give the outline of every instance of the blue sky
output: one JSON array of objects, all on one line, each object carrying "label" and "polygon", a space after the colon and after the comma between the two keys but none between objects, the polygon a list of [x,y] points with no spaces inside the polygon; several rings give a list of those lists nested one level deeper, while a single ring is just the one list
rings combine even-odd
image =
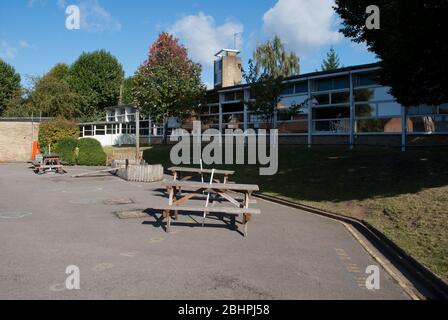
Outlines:
[{"label": "blue sky", "polygon": [[[255,46],[276,34],[280,35],[289,49],[298,53],[301,59],[302,73],[311,72],[319,68],[322,59],[332,45],[339,54],[342,64],[346,66],[374,62],[376,57],[367,51],[363,45],[354,44],[337,32],[340,25],[337,17],[332,10],[333,0],[238,0],[217,1],[211,0],[60,0],[1,0],[0,5],[0,58],[13,65],[22,76],[22,83],[26,84],[26,75],[42,75],[58,62],[70,64],[84,51],[93,51],[99,49],[106,49],[118,58],[128,76],[132,75],[139,65],[145,60],[148,48],[160,31],[168,31],[176,35],[188,49],[193,60],[203,65],[203,81],[208,84],[213,83],[213,54],[221,48],[234,48],[235,32],[237,47],[241,52],[245,64],[251,56]],[[80,8],[81,18],[81,30],[68,30],[65,26],[66,15],[65,11],[68,5],[76,5]]]}]

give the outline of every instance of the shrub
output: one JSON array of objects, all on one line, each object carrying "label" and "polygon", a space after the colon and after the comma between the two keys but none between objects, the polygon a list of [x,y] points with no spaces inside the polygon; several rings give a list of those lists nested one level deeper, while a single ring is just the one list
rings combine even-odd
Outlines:
[{"label": "shrub", "polygon": [[106,164],[107,157],[105,153],[102,148],[101,144],[97,140],[90,138],[85,138],[78,140],[78,153],[77,162],[79,165],[94,166],[100,166]]},{"label": "shrub", "polygon": [[78,143],[78,139],[71,137],[67,137],[60,140],[59,140],[55,149],[55,151],[67,165],[75,165],[76,163],[76,154],[75,154]]},{"label": "shrub", "polygon": [[75,122],[61,118],[54,119],[42,122],[39,127],[39,144],[42,152],[48,151],[48,145],[51,144],[51,148],[56,151],[57,147],[57,143],[64,138],[73,138],[77,139],[79,136],[79,127]]}]

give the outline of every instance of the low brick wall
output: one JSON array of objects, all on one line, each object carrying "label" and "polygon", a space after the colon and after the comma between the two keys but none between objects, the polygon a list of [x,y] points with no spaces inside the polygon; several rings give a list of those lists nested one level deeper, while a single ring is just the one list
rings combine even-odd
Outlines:
[{"label": "low brick wall", "polygon": [[33,140],[37,140],[38,138],[39,123],[35,123],[22,121],[0,121],[0,162],[25,162],[30,160],[31,156]]}]

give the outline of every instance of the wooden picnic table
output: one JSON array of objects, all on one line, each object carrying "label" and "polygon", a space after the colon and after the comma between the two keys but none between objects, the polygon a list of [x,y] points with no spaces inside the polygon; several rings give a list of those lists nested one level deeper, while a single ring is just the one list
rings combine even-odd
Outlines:
[{"label": "wooden picnic table", "polygon": [[[189,180],[194,177],[193,176],[192,174],[202,175],[205,174],[210,174],[212,173],[212,169],[189,168],[190,167],[170,167],[167,171],[171,171],[174,180],[178,180],[185,181]],[[214,175],[220,175],[224,176],[223,179],[223,183],[227,183],[230,175],[232,175],[236,172],[229,170],[219,170],[215,169],[214,171]],[[188,175],[180,179],[180,175],[186,173],[190,175]]]},{"label": "wooden picnic table", "polygon": [[[248,224],[251,219],[253,214],[260,214],[260,210],[255,208],[249,208],[252,193],[260,189],[257,185],[219,183],[207,183],[197,182],[172,180],[174,181],[164,181],[162,185],[168,189],[168,205],[155,208],[153,209],[163,210],[163,217],[166,223],[166,231],[170,233],[171,219],[172,212],[176,220],[178,216],[178,211],[195,212],[204,212],[204,218],[207,213],[215,213],[225,215],[230,215],[232,226],[236,228],[235,217],[241,214],[243,216],[244,236],[247,236]],[[228,207],[214,206],[213,199],[210,206],[182,206],[188,201],[196,197],[202,197],[206,193],[216,194],[233,205]],[[242,201],[235,197],[234,192],[238,192],[244,195]],[[178,195],[180,189],[184,190],[182,194]],[[185,192],[187,190],[190,192]]]},{"label": "wooden picnic table", "polygon": [[62,165],[60,156],[56,154],[44,154],[42,157],[42,162],[33,162],[34,168],[35,171],[39,174],[45,173],[48,170],[56,170],[57,173],[64,173],[63,165]]}]

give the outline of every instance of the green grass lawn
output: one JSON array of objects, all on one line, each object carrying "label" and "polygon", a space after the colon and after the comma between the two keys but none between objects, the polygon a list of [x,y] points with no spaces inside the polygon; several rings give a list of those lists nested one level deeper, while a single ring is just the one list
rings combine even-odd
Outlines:
[{"label": "green grass lawn", "polygon": [[[252,165],[239,165],[213,166],[217,168],[228,168],[236,171],[236,175],[231,179],[240,183],[254,183],[260,185],[261,192],[334,212],[366,220],[376,227],[410,254],[447,280],[448,273],[448,150],[419,150],[403,152],[395,149],[365,148],[350,150],[346,147],[315,147],[311,149],[301,146],[281,146],[279,152],[279,172],[273,176],[259,176],[258,166]],[[169,158],[170,146],[156,146],[144,151],[144,159],[150,163],[161,163],[166,167],[172,165]]]}]

